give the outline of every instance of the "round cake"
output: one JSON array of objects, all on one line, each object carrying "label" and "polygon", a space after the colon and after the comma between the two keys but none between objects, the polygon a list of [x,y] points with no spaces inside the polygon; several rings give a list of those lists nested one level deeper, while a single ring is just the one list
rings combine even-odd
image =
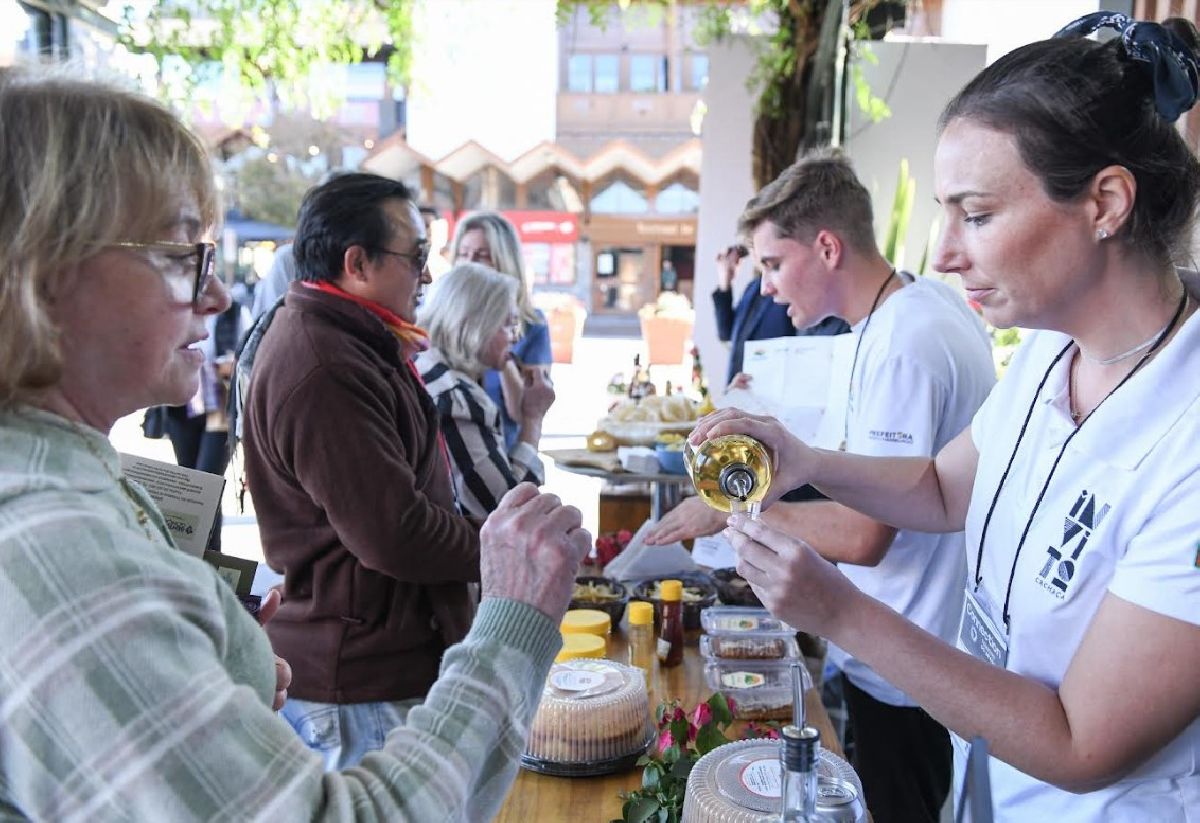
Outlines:
[{"label": "round cake", "polygon": [[587,764],[611,761],[643,752],[651,735],[650,716],[645,678],[641,670],[606,660],[573,660],[553,665],[547,678],[540,705],[531,726],[524,759],[569,764]]}]

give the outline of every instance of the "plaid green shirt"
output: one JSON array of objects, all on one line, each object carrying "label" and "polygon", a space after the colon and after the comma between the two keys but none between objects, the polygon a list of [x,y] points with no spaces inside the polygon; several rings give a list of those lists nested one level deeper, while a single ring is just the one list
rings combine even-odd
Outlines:
[{"label": "plaid green shirt", "polygon": [[173,548],[158,510],[139,486],[120,484],[118,456],[104,437],[46,413],[24,409],[0,413],[0,819],[62,821],[303,820],[474,821],[492,818],[509,790],[547,671],[560,642],[557,627],[540,612],[511,600],[485,599],[467,640],[446,652],[440,679],[403,727],[390,734],[386,747],[345,773],[323,774],[320,759],[269,708],[274,689],[274,659],[267,638],[209,566]]}]

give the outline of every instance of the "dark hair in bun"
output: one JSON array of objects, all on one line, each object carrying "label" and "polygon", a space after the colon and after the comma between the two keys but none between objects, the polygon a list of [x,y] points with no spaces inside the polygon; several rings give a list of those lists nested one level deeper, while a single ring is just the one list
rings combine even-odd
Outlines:
[{"label": "dark hair in bun", "polygon": [[[1200,163],[1162,110],[1176,116],[1194,103],[1198,92],[1196,66],[1200,37],[1190,21],[1174,18],[1161,23],[1135,23],[1122,16],[1096,12],[1067,27],[1057,38],[1033,43],[1009,53],[977,75],[946,107],[940,121],[940,128],[961,117],[1014,136],[1023,162],[1039,177],[1048,196],[1062,203],[1080,196],[1101,169],[1114,164],[1126,167],[1136,179],[1137,195],[1131,215],[1117,236],[1133,249],[1164,265],[1185,257],[1200,187]],[[1080,36],[1100,26],[1118,28],[1124,35],[1102,43]]]}]

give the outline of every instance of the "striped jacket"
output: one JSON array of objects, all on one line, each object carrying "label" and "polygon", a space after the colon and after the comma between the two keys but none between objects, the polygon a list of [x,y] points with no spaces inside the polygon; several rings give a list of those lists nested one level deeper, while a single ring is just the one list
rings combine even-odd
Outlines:
[{"label": "striped jacket", "polygon": [[486,598],[465,641],[446,652],[438,682],[383,748],[346,773],[323,774],[321,761],[270,708],[275,679],[273,655],[264,633],[208,565],[173,548],[159,510],[139,486],[120,482],[118,455],[102,435],[46,413],[23,409],[0,413],[0,820],[73,821],[300,821],[481,821],[493,818],[511,785],[551,659],[560,645],[558,626],[530,606],[509,600]]},{"label": "striped jacket", "polygon": [[439,421],[451,458],[455,491],[461,509],[466,514],[484,518],[496,509],[503,495],[521,482],[531,482],[541,486],[545,479],[544,467],[535,447],[519,441],[506,453],[500,410],[480,384],[464,373],[453,369],[445,362],[437,349],[430,349],[417,355],[416,365],[438,411]]}]

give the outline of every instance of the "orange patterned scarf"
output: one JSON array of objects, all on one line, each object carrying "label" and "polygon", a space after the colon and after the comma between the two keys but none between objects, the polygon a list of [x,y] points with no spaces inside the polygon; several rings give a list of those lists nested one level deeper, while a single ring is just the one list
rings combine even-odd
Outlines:
[{"label": "orange patterned scarf", "polygon": [[384,306],[349,293],[332,282],[324,281],[300,281],[305,287],[343,298],[363,307],[379,318],[399,341],[405,359],[410,360],[419,352],[427,350],[430,346],[428,333],[423,329],[407,321]]}]

